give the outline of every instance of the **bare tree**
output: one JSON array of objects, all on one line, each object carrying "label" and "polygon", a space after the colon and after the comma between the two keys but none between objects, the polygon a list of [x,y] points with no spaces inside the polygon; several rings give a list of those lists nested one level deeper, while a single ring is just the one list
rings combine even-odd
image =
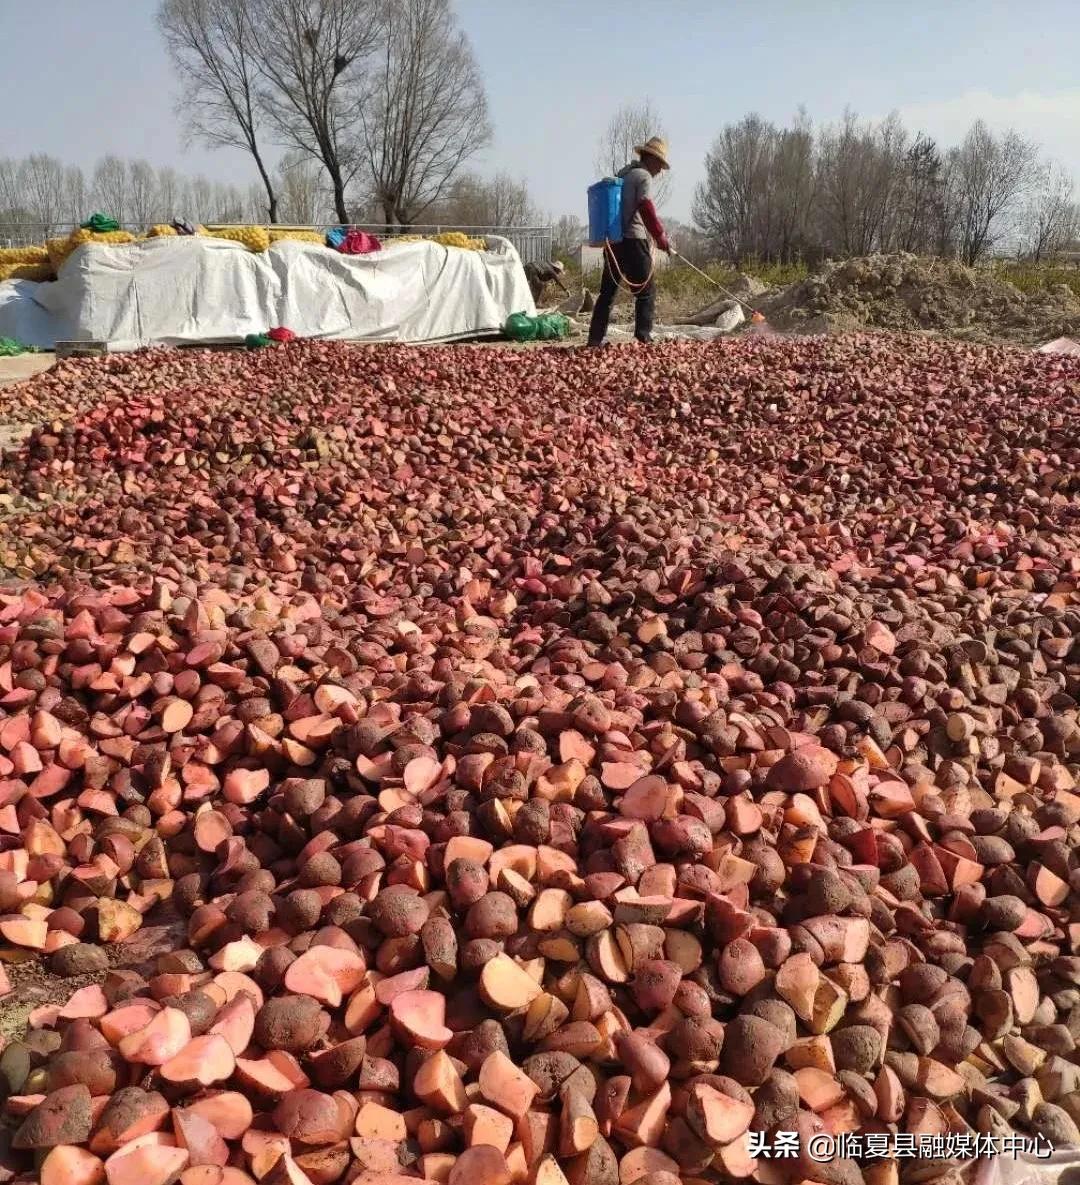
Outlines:
[{"label": "bare tree", "polygon": [[1051,162],[1040,169],[1023,220],[1024,250],[1035,263],[1055,257],[1080,235],[1080,206],[1076,203],[1073,179],[1058,164]]},{"label": "bare tree", "polygon": [[18,174],[18,183],[22,204],[32,212],[36,223],[40,226],[42,237],[49,237],[62,219],[62,210],[64,167],[60,161],[45,154],[33,154],[23,161]]},{"label": "bare tree", "polygon": [[387,7],[385,32],[360,113],[364,148],[373,190],[387,223],[403,226],[415,221],[445,193],[466,162],[489,141],[491,133],[482,81],[468,39],[458,30],[448,0],[402,0]]},{"label": "bare tree", "polygon": [[568,254],[577,250],[585,240],[587,229],[581,219],[574,215],[563,215],[553,221],[553,248],[557,253]]},{"label": "bare tree", "polygon": [[0,158],[0,209],[11,211],[22,205],[22,198],[19,181],[20,161],[10,158]]},{"label": "bare tree", "polygon": [[907,150],[907,133],[895,115],[877,125],[859,123],[854,113],[847,111],[838,128],[825,129],[820,137],[818,183],[822,239],[827,250],[842,255],[862,254],[889,249],[895,231],[902,192],[903,164]]},{"label": "bare tree", "polygon": [[906,252],[927,253],[936,250],[941,237],[936,228],[938,215],[945,197],[944,189],[946,180],[943,160],[935,142],[920,132],[907,149],[903,167],[902,190],[898,212],[897,245]]},{"label": "bare tree", "polygon": [[801,112],[793,128],[781,129],[753,114],[723,129],[706,158],[706,178],[695,194],[694,217],[699,228],[719,246],[726,258],[738,263],[750,258],[789,261],[805,248],[808,225],[815,198],[816,172],[814,136],[808,120]]},{"label": "bare tree", "polygon": [[516,181],[507,174],[501,173],[486,181],[470,173],[454,182],[445,198],[428,209],[425,217],[433,222],[480,227],[522,227],[535,223],[539,217],[531,200],[526,181]]},{"label": "bare tree", "polygon": [[162,168],[157,171],[156,184],[156,199],[157,217],[166,223],[178,217],[186,217],[184,193],[185,183],[172,168]]},{"label": "bare tree", "polygon": [[1010,221],[1033,182],[1037,157],[1037,147],[1011,130],[997,136],[979,119],[969,131],[962,144],[950,154],[955,181],[958,212],[961,256],[965,263],[972,265],[997,243],[1010,228]]},{"label": "bare tree", "polygon": [[[594,164],[596,171],[603,176],[613,176],[634,158],[636,148],[653,136],[663,135],[662,122],[649,99],[638,102],[625,104],[614,113],[598,140]],[[654,204],[661,206],[667,199],[670,189],[670,178],[663,172],[653,183]]]},{"label": "bare tree", "polygon": [[213,185],[204,176],[200,175],[192,180],[188,188],[188,202],[191,208],[189,218],[200,222],[213,221],[217,216],[214,210],[214,204],[215,194]]},{"label": "bare tree", "polygon": [[76,165],[64,169],[62,206],[63,212],[63,221],[66,223],[79,224],[88,214],[89,194],[86,179],[82,169]]},{"label": "bare tree", "polygon": [[93,175],[93,202],[122,224],[126,221],[130,197],[128,167],[124,160],[114,155],[108,155],[100,160],[95,167]]},{"label": "bare tree", "polygon": [[272,121],[289,145],[319,158],[329,175],[336,215],[343,222],[348,220],[346,193],[360,160],[353,134],[361,115],[363,71],[368,56],[380,37],[382,25],[374,0],[251,0],[248,6],[255,12],[262,46],[260,69],[263,80],[262,97]]},{"label": "bare tree", "polygon": [[128,171],[129,216],[136,227],[145,228],[156,221],[158,200],[157,181],[154,167],[144,160],[135,160],[130,163]]},{"label": "bare tree", "polygon": [[212,185],[211,206],[211,213],[208,221],[213,223],[230,224],[243,223],[245,216],[245,194],[234,185],[219,182]]},{"label": "bare tree", "polygon": [[296,225],[316,225],[322,222],[326,214],[325,187],[318,164],[311,156],[294,151],[283,158],[279,166],[278,189],[281,196],[281,215],[284,222]]},{"label": "bare tree", "polygon": [[260,112],[257,93],[259,49],[262,33],[255,21],[256,6],[241,0],[163,0],[158,11],[158,23],[183,84],[182,106],[189,119],[190,133],[207,143],[239,148],[251,154],[266,192],[267,211],[271,222],[276,221],[277,197],[260,142]]}]

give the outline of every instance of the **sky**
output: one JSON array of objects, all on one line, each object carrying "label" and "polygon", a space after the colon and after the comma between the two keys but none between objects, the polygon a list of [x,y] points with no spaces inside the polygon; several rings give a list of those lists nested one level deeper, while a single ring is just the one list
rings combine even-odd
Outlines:
[{"label": "sky", "polygon": [[[536,205],[551,215],[585,214],[585,191],[595,178],[596,142],[615,109],[647,97],[662,120],[673,166],[666,216],[687,220],[707,150],[720,128],[752,111],[783,124],[803,105],[816,123],[836,121],[848,106],[864,118],[881,118],[895,109],[910,128],[954,144],[976,117],[1034,138],[1080,182],[1080,82],[1075,48],[1080,44],[1080,4],[1073,0],[801,0],[648,0],[455,0],[459,20],[471,41],[486,82],[495,139],[474,167],[481,173],[504,171],[527,182]],[[89,169],[100,155],[113,153],[245,185],[256,178],[248,157],[234,150],[210,150],[186,143],[182,118],[175,111],[176,86],[154,22],[156,0],[0,0],[0,25],[4,30],[4,68],[0,75],[0,110],[6,112],[0,157],[46,152]]]}]

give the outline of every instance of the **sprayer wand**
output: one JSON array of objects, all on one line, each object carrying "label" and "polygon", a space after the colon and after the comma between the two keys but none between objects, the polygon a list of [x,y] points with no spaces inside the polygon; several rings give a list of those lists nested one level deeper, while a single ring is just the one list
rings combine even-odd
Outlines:
[{"label": "sprayer wand", "polygon": [[670,254],[678,259],[708,281],[711,284],[752,314],[751,320],[757,324],[765,321],[764,315],[736,296],[703,270],[699,268],[672,248]]}]

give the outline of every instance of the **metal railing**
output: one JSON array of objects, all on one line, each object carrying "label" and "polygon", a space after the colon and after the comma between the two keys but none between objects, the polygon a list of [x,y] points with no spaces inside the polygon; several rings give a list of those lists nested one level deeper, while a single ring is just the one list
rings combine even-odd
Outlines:
[{"label": "metal railing", "polygon": [[[407,226],[398,226],[382,223],[356,222],[349,225],[380,237],[410,234],[430,235],[458,231],[473,236],[495,235],[505,238],[515,247],[523,263],[540,263],[550,260],[553,247],[553,229],[549,226],[515,227],[480,226],[446,223],[418,224]],[[28,222],[24,223],[0,223],[0,246],[13,247],[41,244],[46,238],[66,236],[78,226],[74,223],[55,223],[49,224]],[[302,229],[323,233],[339,223],[308,224],[278,224],[276,229]],[[207,225],[220,226],[258,225],[260,224],[207,220]],[[123,228],[141,234],[148,228],[126,222]],[[276,228],[264,223],[270,229]]]}]

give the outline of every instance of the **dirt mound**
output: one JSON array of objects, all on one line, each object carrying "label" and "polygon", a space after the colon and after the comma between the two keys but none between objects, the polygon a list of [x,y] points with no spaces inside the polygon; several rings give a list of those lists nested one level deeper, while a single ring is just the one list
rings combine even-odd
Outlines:
[{"label": "dirt mound", "polygon": [[821,271],[761,302],[770,323],[779,329],[808,332],[868,328],[894,330],[930,330],[977,340],[1004,339],[1031,344],[1056,336],[1076,333],[1080,326],[1080,300],[1064,285],[1028,296],[1015,287],[985,271],[968,268],[956,261],[923,259],[909,254],[879,255],[827,263]]}]

